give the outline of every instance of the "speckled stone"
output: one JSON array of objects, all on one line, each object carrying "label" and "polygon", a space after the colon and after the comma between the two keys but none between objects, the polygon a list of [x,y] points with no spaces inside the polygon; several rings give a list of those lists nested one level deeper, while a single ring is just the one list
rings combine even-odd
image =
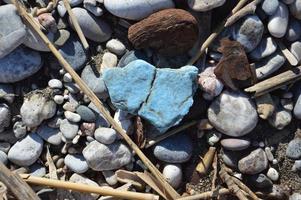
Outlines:
[{"label": "speckled stone", "polygon": [[268,166],[268,162],[267,157],[264,151],[260,148],[258,148],[245,157],[239,160],[238,165],[238,167],[241,172],[245,174],[249,174],[251,175],[259,173],[266,169]]},{"label": "speckled stone", "polygon": [[292,159],[297,159],[301,158],[301,138],[296,138],[292,140],[291,140],[288,145],[286,151],[286,156]]}]

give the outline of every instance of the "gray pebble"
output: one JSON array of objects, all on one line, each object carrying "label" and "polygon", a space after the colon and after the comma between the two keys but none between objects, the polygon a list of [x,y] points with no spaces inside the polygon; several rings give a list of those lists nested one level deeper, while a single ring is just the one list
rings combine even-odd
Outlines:
[{"label": "gray pebble", "polygon": [[244,174],[256,174],[261,172],[267,168],[268,166],[268,161],[265,152],[260,148],[258,148],[245,157],[239,160],[238,165],[239,170]]},{"label": "gray pebble", "polygon": [[287,6],[281,2],[280,2],[278,7],[275,13],[274,14],[270,16],[268,24],[268,29],[271,35],[277,38],[281,38],[286,34],[288,25],[289,16],[289,12]]},{"label": "gray pebble", "polygon": [[279,1],[277,0],[264,0],[261,7],[262,7],[262,9],[267,15],[271,15],[275,13],[279,5]]},{"label": "gray pebble", "polygon": [[279,178],[279,174],[277,170],[271,167],[271,168],[268,169],[267,176],[269,178],[273,181],[277,181]]},{"label": "gray pebble", "polygon": [[275,72],[285,63],[285,59],[283,55],[279,52],[275,52],[275,53],[266,58],[261,61],[257,63],[255,63],[256,71],[256,75],[259,80],[261,80],[265,78]]},{"label": "gray pebble", "polygon": [[60,95],[55,95],[53,98],[54,102],[57,104],[61,105],[64,101],[64,96]]},{"label": "gray pebble", "polygon": [[241,154],[239,152],[229,151],[225,150],[222,155],[223,162],[228,166],[232,168],[237,169],[238,167],[238,162],[241,157]]},{"label": "gray pebble", "polygon": [[9,103],[13,103],[15,95],[14,90],[12,85],[8,84],[0,84],[0,99],[2,99],[8,102]]},{"label": "gray pebble", "polygon": [[97,128],[94,133],[94,138],[99,142],[105,144],[111,144],[116,140],[117,136],[117,134],[115,130],[111,128],[105,128],[99,127],[101,128]]},{"label": "gray pebble", "polygon": [[286,151],[286,156],[292,159],[297,159],[301,158],[301,138],[296,138],[292,140],[291,140],[288,145]]},{"label": "gray pebble", "polygon": [[80,90],[78,86],[77,85],[77,84],[70,82],[69,83],[65,83],[64,86],[70,93],[75,94],[79,92]]},{"label": "gray pebble", "polygon": [[277,109],[273,114],[271,118],[268,119],[270,125],[271,125],[279,130],[283,129],[285,127],[290,124],[290,123],[292,119],[292,115],[290,111],[279,109]]},{"label": "gray pebble", "polygon": [[65,73],[63,76],[63,81],[67,83],[72,82],[72,80],[73,80],[71,75],[69,73]]},{"label": "gray pebble", "polygon": [[60,130],[65,138],[68,140],[72,140],[77,134],[79,129],[79,126],[77,124],[70,122],[66,119],[65,119],[61,121],[60,126]]},{"label": "gray pebble", "polygon": [[4,131],[4,129],[8,127],[10,124],[11,116],[11,112],[9,106],[3,103],[0,103],[0,133]]},{"label": "gray pebble", "polygon": [[254,184],[251,184],[258,188],[271,188],[273,185],[272,181],[266,176],[263,174],[256,174],[258,175],[253,175],[251,178],[252,183]]},{"label": "gray pebble", "polygon": [[108,170],[106,171],[102,171],[102,173],[107,183],[112,186],[117,184],[118,183],[117,176],[114,171]]},{"label": "gray pebble", "polygon": [[289,5],[290,13],[296,18],[300,20],[301,20],[301,0],[294,0],[294,2],[293,3]]},{"label": "gray pebble", "polygon": [[257,47],[249,54],[250,58],[251,58],[257,61],[268,56],[272,54],[276,51],[277,47],[277,46],[276,42],[271,38],[273,37],[266,37],[264,38],[263,38]]},{"label": "gray pebble", "polygon": [[299,63],[301,59],[301,42],[299,41],[295,41],[297,42],[292,43],[290,47],[290,50],[291,52],[295,57],[298,61]]},{"label": "gray pebble", "polygon": [[224,148],[228,150],[234,151],[238,151],[243,150],[249,147],[250,146],[250,142],[249,140],[233,138],[227,138],[229,139],[225,139],[221,140],[221,144],[223,147]]},{"label": "gray pebble", "polygon": [[270,147],[265,147],[265,152],[268,160],[271,162],[274,160],[274,156],[273,155]]},{"label": "gray pebble", "polygon": [[301,200],[301,194],[299,193],[293,193],[289,198],[289,200]]},{"label": "gray pebble", "polygon": [[43,166],[39,164],[36,164],[36,163],[30,166],[30,175],[40,177],[42,177],[46,175],[46,168]]},{"label": "gray pebble", "polygon": [[65,111],[64,114],[66,118],[67,119],[71,122],[77,123],[81,121],[81,116],[79,114],[68,111]]},{"label": "gray pebble", "polygon": [[50,88],[55,89],[61,89],[63,86],[61,81],[57,79],[51,79],[50,81],[49,79],[48,85]]},{"label": "gray pebble", "polygon": [[25,124],[21,121],[17,121],[13,126],[13,132],[16,138],[20,139],[21,138],[25,137],[26,133],[27,133],[27,129]]},{"label": "gray pebble", "polygon": [[79,154],[75,155],[68,154],[65,158],[64,161],[65,165],[72,171],[76,173],[85,173],[89,168],[87,163],[85,159],[82,155]]},{"label": "gray pebble", "polygon": [[74,112],[76,111],[77,104],[71,103],[72,102],[67,102],[63,105],[63,109],[67,111]]},{"label": "gray pebble", "polygon": [[8,158],[6,153],[2,151],[0,151],[0,162],[4,164],[5,166],[8,162]]},{"label": "gray pebble", "polygon": [[89,107],[82,105],[81,105],[76,108],[76,112],[80,115],[83,121],[90,122],[95,122],[96,118],[95,114]]},{"label": "gray pebble", "polygon": [[291,18],[289,24],[288,29],[286,35],[286,39],[291,42],[293,42],[299,39],[301,35],[301,25],[299,21],[293,18]]},{"label": "gray pebble", "polygon": [[58,128],[52,128],[48,126],[48,125],[44,123],[37,129],[37,134],[41,136],[44,140],[53,145],[60,145],[62,142],[62,134]]},{"label": "gray pebble", "polygon": [[292,168],[292,171],[298,171],[296,170],[301,171],[301,160],[296,160]]},{"label": "gray pebble", "polygon": [[2,151],[6,153],[8,153],[9,150],[11,146],[10,143],[6,142],[0,142],[0,151]]},{"label": "gray pebble", "polygon": [[116,39],[113,39],[109,40],[106,44],[106,48],[113,53],[119,56],[123,55],[125,53],[126,49],[126,48],[123,43]]}]

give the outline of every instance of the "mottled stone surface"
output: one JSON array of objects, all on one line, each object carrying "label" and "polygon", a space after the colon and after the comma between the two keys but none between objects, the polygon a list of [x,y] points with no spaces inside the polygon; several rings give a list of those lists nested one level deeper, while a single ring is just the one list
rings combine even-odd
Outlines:
[{"label": "mottled stone surface", "polygon": [[243,173],[245,174],[249,174],[251,175],[259,173],[266,169],[268,166],[268,162],[267,157],[264,151],[260,148],[258,148],[250,153],[250,154],[240,160],[239,159],[238,166],[239,170]]}]

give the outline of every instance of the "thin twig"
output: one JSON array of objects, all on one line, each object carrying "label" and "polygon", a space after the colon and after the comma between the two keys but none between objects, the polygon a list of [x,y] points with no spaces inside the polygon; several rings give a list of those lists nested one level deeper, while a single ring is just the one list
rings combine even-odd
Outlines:
[{"label": "thin twig", "polygon": [[217,172],[218,174],[217,169],[218,171],[217,167],[218,161],[218,156],[216,151],[215,153],[212,165],[213,171],[213,175],[211,187],[211,191],[214,191],[216,188]]},{"label": "thin twig", "polygon": [[89,49],[89,45],[87,41],[79,24],[77,19],[74,14],[72,10],[68,0],[63,0],[64,5],[70,17],[70,19],[80,39],[82,43],[85,50],[88,50]]},{"label": "thin twig", "polygon": [[114,120],[109,111],[107,111],[103,104],[93,92],[79,76],[61,54],[49,40],[45,34],[40,30],[34,22],[34,18],[26,12],[24,8],[19,5],[16,0],[12,0],[18,9],[19,13],[23,18],[33,29],[41,38],[61,64],[64,68],[71,76],[75,82],[83,92],[91,101],[103,115],[110,123],[115,130],[119,133],[132,149],[133,149],[143,162],[158,180],[162,186],[162,189],[167,195],[170,199],[175,199],[180,196],[165,179],[161,173],[144,154],[128,135],[124,129]]},{"label": "thin twig", "polygon": [[213,196],[219,196],[226,195],[231,193],[229,189],[223,188],[220,189],[216,191],[208,191],[203,193],[190,196],[183,197],[176,199],[179,200],[197,200],[212,199]]},{"label": "thin twig", "polygon": [[233,180],[235,184],[236,184],[243,190],[254,200],[259,200],[259,199],[255,193],[251,190],[242,182],[238,179],[234,177],[233,176]]},{"label": "thin twig", "polygon": [[[195,56],[192,57],[188,63],[188,65],[192,65],[204,54],[206,50],[210,45],[217,37],[223,30],[225,28],[225,24],[226,20],[224,20],[211,34],[205,41],[200,48],[200,49]],[[249,1],[247,0],[240,0],[239,2],[232,11],[232,15],[233,14],[237,12],[242,8],[244,7],[244,5]]]}]

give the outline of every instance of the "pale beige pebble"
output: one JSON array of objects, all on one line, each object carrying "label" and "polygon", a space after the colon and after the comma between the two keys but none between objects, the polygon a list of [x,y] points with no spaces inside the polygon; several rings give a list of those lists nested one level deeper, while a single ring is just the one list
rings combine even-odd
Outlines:
[{"label": "pale beige pebble", "polygon": [[118,60],[117,56],[115,54],[108,52],[107,52],[105,53],[104,54],[102,58],[101,69],[102,74],[106,69],[112,68],[117,66]]},{"label": "pale beige pebble", "polygon": [[257,107],[257,111],[259,115],[260,118],[265,119],[269,118],[273,113],[275,109],[275,106],[272,98],[270,94],[266,94],[256,98],[255,99]]}]

